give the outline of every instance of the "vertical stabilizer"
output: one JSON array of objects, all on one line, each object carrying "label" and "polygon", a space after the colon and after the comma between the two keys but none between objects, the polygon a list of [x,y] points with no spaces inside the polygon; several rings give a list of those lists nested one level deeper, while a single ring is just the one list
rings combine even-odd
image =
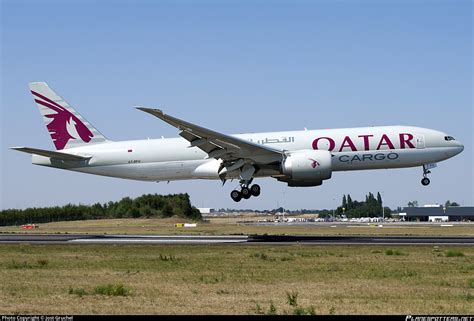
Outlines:
[{"label": "vertical stabilizer", "polygon": [[84,118],[78,113],[64,100],[58,95],[44,82],[36,82],[28,84],[38,107],[55,146],[57,150],[60,150],[74,147],[78,147],[82,145],[101,143],[108,140]]}]

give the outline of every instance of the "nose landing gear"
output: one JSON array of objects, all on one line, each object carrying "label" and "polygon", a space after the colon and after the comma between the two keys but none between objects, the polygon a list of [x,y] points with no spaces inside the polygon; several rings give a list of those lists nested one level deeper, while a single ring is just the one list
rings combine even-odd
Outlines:
[{"label": "nose landing gear", "polygon": [[426,176],[431,173],[428,169],[426,165],[423,165],[423,179],[421,180],[421,184],[424,186],[426,186],[430,184],[430,179]]},{"label": "nose landing gear", "polygon": [[426,186],[430,184],[430,179],[426,177],[424,177],[421,181],[422,185]]}]

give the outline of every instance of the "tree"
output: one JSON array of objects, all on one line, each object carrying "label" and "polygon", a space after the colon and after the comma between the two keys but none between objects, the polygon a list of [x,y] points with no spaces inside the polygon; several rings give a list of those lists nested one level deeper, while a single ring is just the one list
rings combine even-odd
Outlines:
[{"label": "tree", "polygon": [[[347,209],[346,207],[345,213],[348,218],[361,217],[377,217],[382,215],[383,210],[381,204],[382,200],[379,192],[377,195],[377,199],[374,194],[369,192],[365,197],[365,201],[361,202],[354,200],[348,194],[346,197]],[[388,218],[391,212],[391,211],[388,207],[384,207],[385,213]],[[338,215],[342,214],[342,206],[337,208]]]},{"label": "tree", "polygon": [[418,207],[418,201],[414,200],[415,201],[411,201],[407,203],[408,207]]},{"label": "tree", "polygon": [[445,203],[445,208],[455,206],[461,206],[456,202],[450,202],[450,200],[447,200]]},{"label": "tree", "polygon": [[353,202],[351,197],[349,193],[347,196],[347,204],[346,211],[349,210],[353,209]]},{"label": "tree", "polygon": [[392,210],[388,207],[384,207],[384,210],[385,218],[389,218],[393,215],[390,214],[392,214]]},{"label": "tree", "polygon": [[346,196],[344,193],[342,203],[342,207],[347,209],[347,203]]},{"label": "tree", "polygon": [[380,205],[378,206],[382,206],[382,198],[380,192],[378,192],[377,195],[377,203]]}]

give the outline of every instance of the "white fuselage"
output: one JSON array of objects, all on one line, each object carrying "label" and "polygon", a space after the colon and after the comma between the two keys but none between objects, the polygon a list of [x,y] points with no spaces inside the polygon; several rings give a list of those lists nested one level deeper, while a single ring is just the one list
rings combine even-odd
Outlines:
[{"label": "white fuselage", "polygon": [[[404,126],[385,126],[378,127],[314,130],[242,134],[234,136],[291,153],[300,150],[330,150],[332,157],[332,171],[340,171],[397,168],[420,166],[445,160],[458,154],[464,149],[463,145],[442,132],[424,128]],[[190,143],[182,138],[140,140],[102,143],[67,149],[67,153],[83,156],[91,156],[90,160],[82,162],[64,162],[41,156],[33,155],[33,164],[60,168],[98,175],[146,181],[166,181],[192,179],[219,179],[218,172],[220,161],[212,158],[207,158],[207,154],[197,147],[190,147]],[[255,173],[256,177],[278,176],[279,172],[274,169],[263,169]]]}]

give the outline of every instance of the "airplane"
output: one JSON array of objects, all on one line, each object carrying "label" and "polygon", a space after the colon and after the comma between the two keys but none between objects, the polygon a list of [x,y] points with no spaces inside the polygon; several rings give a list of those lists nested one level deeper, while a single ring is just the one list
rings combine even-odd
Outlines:
[{"label": "airplane", "polygon": [[234,189],[230,196],[235,201],[260,196],[261,186],[252,183],[255,178],[271,177],[292,187],[308,187],[322,185],[323,181],[331,178],[332,172],[343,171],[403,168],[419,166],[423,169],[422,186],[430,185],[428,175],[436,163],[450,158],[462,152],[464,148],[463,144],[445,133],[431,129],[409,126],[388,126],[311,130],[257,133],[230,135],[211,130],[164,113],[161,109],[142,107],[136,108],[152,115],[178,129],[180,138],[169,138],[122,141],[110,141],[44,82],[35,82],[28,85],[55,146],[56,151],[27,147],[12,147],[12,149],[31,154],[33,164],[90,174],[144,181],[168,181],[198,179],[220,180],[224,185],[227,180],[239,180],[240,189]]}]

